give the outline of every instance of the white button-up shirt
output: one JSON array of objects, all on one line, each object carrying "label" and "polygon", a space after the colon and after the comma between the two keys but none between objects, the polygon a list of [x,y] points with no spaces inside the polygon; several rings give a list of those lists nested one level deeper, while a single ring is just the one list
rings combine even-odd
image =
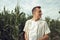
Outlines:
[{"label": "white button-up shirt", "polygon": [[46,21],[38,20],[39,21],[34,21],[31,19],[27,21],[26,20],[25,28],[24,26],[24,31],[27,33],[28,37],[29,40],[37,40],[42,37],[43,37],[44,34],[46,34],[50,33],[50,31]]}]

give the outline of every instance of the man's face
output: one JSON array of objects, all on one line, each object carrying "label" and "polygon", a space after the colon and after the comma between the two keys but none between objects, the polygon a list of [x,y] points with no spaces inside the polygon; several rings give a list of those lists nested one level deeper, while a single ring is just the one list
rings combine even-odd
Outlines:
[{"label": "man's face", "polygon": [[40,19],[42,14],[41,9],[37,8],[36,8],[34,12],[35,17],[38,19]]}]

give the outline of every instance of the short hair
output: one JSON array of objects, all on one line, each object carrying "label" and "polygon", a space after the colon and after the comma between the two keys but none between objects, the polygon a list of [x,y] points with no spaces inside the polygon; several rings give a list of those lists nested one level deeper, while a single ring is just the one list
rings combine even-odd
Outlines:
[{"label": "short hair", "polygon": [[33,12],[36,8],[39,8],[40,10],[41,6],[37,6],[32,9],[32,14]]}]

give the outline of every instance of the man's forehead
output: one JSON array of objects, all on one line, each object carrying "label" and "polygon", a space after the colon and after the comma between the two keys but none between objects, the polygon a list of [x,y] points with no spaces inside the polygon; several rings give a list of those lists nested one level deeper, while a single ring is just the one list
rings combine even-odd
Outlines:
[{"label": "man's forehead", "polygon": [[40,10],[41,12],[41,8],[36,8],[36,10]]}]

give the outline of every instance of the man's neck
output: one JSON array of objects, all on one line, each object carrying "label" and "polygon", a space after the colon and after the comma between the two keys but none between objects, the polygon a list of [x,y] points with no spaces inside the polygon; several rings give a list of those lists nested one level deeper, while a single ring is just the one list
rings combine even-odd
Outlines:
[{"label": "man's neck", "polygon": [[40,20],[35,17],[33,17],[32,20],[36,21]]}]

